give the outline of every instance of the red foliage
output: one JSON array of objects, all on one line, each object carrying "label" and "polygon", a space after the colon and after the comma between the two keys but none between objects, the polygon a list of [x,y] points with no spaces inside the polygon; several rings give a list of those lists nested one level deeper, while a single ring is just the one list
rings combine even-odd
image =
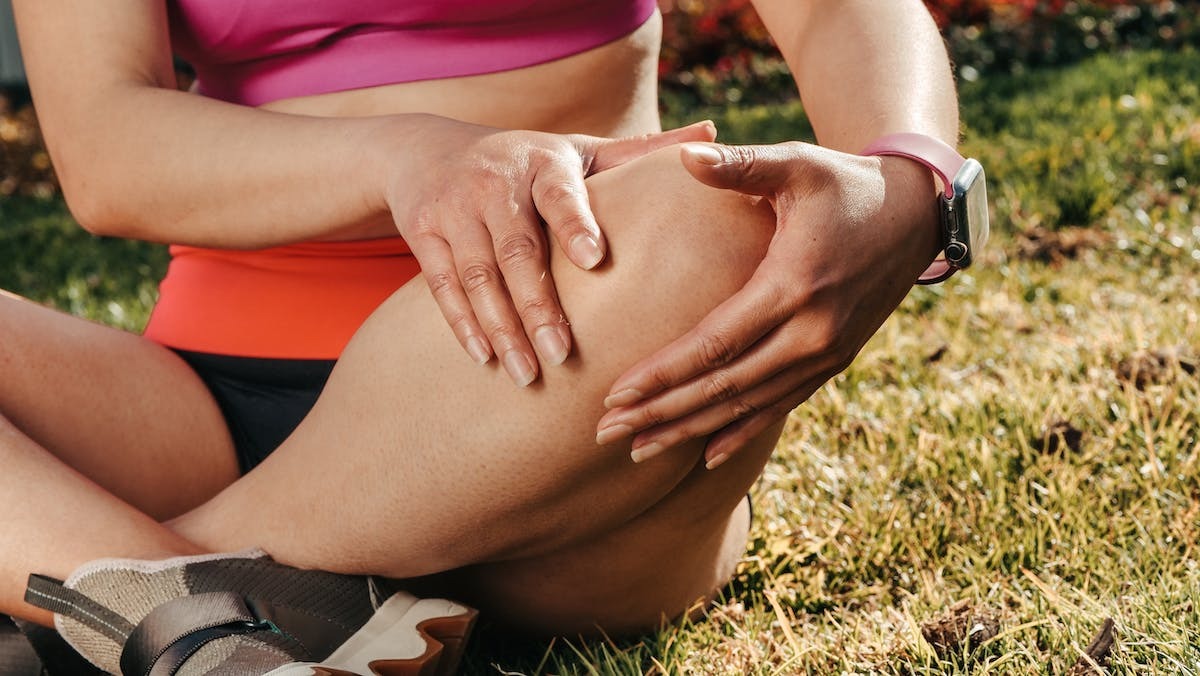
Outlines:
[{"label": "red foliage", "polygon": [[747,61],[751,53],[769,53],[774,51],[773,43],[749,0],[670,0],[661,3],[665,13],[663,50],[659,72],[664,74],[698,64],[709,64],[715,69],[728,70],[738,63]]},{"label": "red foliage", "polygon": [[[1074,4],[1074,0],[925,0],[926,5],[940,27],[984,24],[997,15],[1018,20],[1026,20],[1035,16],[1046,17],[1054,17],[1063,13]],[[1089,4],[1097,7],[1110,8],[1140,4],[1135,0],[1090,0]]]}]

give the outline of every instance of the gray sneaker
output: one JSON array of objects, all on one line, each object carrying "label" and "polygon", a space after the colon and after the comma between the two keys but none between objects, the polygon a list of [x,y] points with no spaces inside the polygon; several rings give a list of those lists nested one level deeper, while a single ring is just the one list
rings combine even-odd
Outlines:
[{"label": "gray sneaker", "polygon": [[127,676],[214,675],[326,676],[348,674],[391,676],[442,676],[455,672],[477,611],[445,599],[419,599],[401,591],[386,597],[374,578],[298,569],[277,563],[260,551],[147,561],[127,559],[101,559],[81,566],[64,583],[39,575],[31,575],[25,601],[55,613],[55,626],[68,643],[102,670]]}]

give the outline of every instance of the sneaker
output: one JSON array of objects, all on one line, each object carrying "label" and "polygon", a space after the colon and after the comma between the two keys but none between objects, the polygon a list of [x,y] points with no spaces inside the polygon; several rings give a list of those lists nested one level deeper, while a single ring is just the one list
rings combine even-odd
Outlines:
[{"label": "sneaker", "polygon": [[84,564],[64,582],[37,575],[31,576],[25,598],[29,604],[54,612],[56,628],[72,647],[103,671],[129,676],[212,675],[328,676],[335,674],[439,676],[454,673],[477,612],[445,599],[419,599],[401,591],[386,597],[375,578],[296,569],[273,561],[264,552],[256,551],[183,557],[159,561],[104,559]]}]

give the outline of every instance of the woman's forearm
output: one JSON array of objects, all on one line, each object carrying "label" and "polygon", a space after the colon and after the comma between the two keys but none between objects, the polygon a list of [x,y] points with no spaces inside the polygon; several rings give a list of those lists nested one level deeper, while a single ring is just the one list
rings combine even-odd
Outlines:
[{"label": "woman's forearm", "polygon": [[944,45],[925,6],[918,0],[812,0],[800,3],[759,0],[755,3],[780,47],[800,89],[804,106],[822,145],[846,152],[857,153],[876,137],[893,132],[918,132],[936,136],[954,145],[958,131],[958,114],[954,85]]},{"label": "woman's forearm", "polygon": [[422,161],[409,158],[410,141],[428,136],[427,126],[437,119],[425,116],[330,119],[279,114],[212,100],[176,90],[165,3],[140,0],[16,0],[13,4],[27,73],[44,134],[70,207],[82,225],[99,234],[220,247],[253,248],[317,238],[365,237],[395,233],[389,214],[390,181],[404,181],[406,165]]},{"label": "woman's forearm", "polygon": [[[312,239],[381,236],[395,233],[384,198],[386,178],[379,157],[384,146],[402,148],[405,134],[415,132],[421,119],[381,118],[332,119],[281,114],[228,104],[176,91],[131,84],[94,93],[89,109],[89,134],[68,133],[82,126],[82,120],[55,119],[67,139],[49,139],[69,204],[82,225],[97,234],[228,248],[255,248]],[[388,159],[397,164],[407,160],[401,152]]]}]

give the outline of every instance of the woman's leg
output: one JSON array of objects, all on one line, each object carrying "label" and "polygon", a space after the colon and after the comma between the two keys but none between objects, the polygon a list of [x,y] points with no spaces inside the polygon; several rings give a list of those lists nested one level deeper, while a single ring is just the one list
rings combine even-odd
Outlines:
[{"label": "woman's leg", "polygon": [[236,459],[220,412],[198,377],[171,352],[140,337],[71,317],[0,292],[0,542],[4,542],[0,565],[0,612],[43,621],[49,616],[21,602],[26,576],[33,571],[64,576],[80,563],[103,555],[155,556],[194,552],[196,548],[155,522],[197,506],[237,477]]},{"label": "woman's leg", "polygon": [[236,456],[220,411],[200,378],[172,351],[138,336],[63,314],[0,291],[0,414],[54,456],[137,508],[161,519],[172,517],[207,500],[238,476]]},{"label": "woman's leg", "polygon": [[5,419],[0,417],[0,500],[0,539],[4,544],[0,564],[0,612],[48,625],[51,614],[23,603],[25,583],[29,573],[36,572],[63,578],[83,562],[100,557],[123,555],[154,559],[199,552],[198,548],[56,459]]},{"label": "woman's leg", "polygon": [[[525,601],[527,610],[556,616],[559,627],[574,628],[589,620],[578,604],[613,589],[650,592],[655,583],[671,582],[627,623],[648,623],[662,611],[675,612],[721,583],[744,537],[745,515],[734,510],[768,456],[777,432],[760,438],[748,451],[713,473],[697,468],[703,444],[693,441],[636,466],[630,459],[628,442],[598,447],[593,438],[608,386],[625,367],[684,332],[745,282],[764,254],[775,220],[768,208],[739,195],[703,187],[684,171],[673,148],[589,178],[593,207],[610,241],[610,260],[596,272],[577,271],[556,249],[551,267],[576,339],[576,350],[563,366],[546,368],[542,379],[527,389],[516,389],[494,363],[482,369],[462,354],[423,283],[408,284],[376,311],[351,342],[312,413],[270,459],[210,502],[176,521],[173,527],[190,540],[217,551],[260,545],[284,562],[339,571],[413,577],[483,563],[472,577],[482,598],[511,599],[512,585],[560,562],[576,569],[560,571],[553,586],[572,591],[557,604],[551,595]],[[596,617],[619,615],[615,607],[586,609]]]}]

